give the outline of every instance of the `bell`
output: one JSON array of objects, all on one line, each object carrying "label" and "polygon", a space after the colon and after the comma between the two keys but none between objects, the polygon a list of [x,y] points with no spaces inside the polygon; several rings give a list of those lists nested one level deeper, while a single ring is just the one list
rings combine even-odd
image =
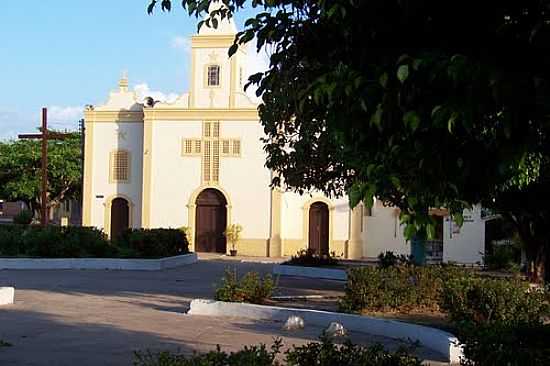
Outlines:
[{"label": "bell", "polygon": [[328,327],[325,331],[324,333],[329,337],[341,337],[345,336],[347,332],[343,325],[341,323],[335,322],[331,322]]},{"label": "bell", "polygon": [[284,330],[291,331],[302,329],[304,328],[304,322],[303,318],[300,317],[295,315],[290,315],[292,316],[289,316],[283,327]]}]

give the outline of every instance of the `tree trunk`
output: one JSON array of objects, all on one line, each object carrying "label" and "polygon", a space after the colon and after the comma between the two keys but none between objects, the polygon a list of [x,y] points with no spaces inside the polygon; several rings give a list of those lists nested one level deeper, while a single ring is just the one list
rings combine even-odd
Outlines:
[{"label": "tree trunk", "polygon": [[548,275],[548,261],[547,244],[538,242],[540,243],[526,243],[527,267],[527,275],[530,282],[537,283],[541,284],[549,280]]},{"label": "tree trunk", "polygon": [[[548,255],[548,249],[550,246],[550,240],[547,236],[545,230],[536,230],[537,226],[528,220],[514,220],[516,224],[520,238],[523,242],[527,259],[527,266],[526,270],[529,281],[535,283],[543,283],[550,278],[548,278],[548,271],[550,267],[547,262],[550,258]],[[538,228],[541,229],[540,225]]]}]

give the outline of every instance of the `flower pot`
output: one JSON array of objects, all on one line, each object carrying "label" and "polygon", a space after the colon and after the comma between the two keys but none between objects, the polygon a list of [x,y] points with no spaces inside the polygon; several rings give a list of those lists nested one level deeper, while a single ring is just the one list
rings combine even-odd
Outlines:
[{"label": "flower pot", "polygon": [[230,256],[234,256],[233,257],[237,255],[237,250],[235,249],[231,249],[230,252]]}]

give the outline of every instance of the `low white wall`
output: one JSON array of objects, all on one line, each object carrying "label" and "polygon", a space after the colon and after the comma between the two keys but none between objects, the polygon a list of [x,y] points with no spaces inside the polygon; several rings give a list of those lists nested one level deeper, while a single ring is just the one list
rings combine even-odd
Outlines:
[{"label": "low white wall", "polygon": [[345,270],[314,267],[295,266],[289,265],[275,265],[273,268],[273,274],[277,275],[301,277],[322,279],[326,279],[343,281],[347,281],[347,274]]},{"label": "low white wall", "polygon": [[51,270],[80,269],[101,270],[105,269],[114,270],[141,270],[150,271],[166,269],[191,264],[197,262],[197,253],[191,253],[185,255],[156,259],[127,259],[105,258],[0,258],[0,269],[33,270]]},{"label": "low white wall", "polygon": [[7,305],[12,304],[14,303],[15,289],[12,287],[0,287],[0,305]]},{"label": "low white wall", "polygon": [[326,327],[332,321],[340,322],[348,330],[383,336],[395,339],[418,341],[424,346],[440,353],[453,363],[458,363],[463,354],[457,338],[451,334],[437,329],[393,320],[380,319],[372,317],[322,311],[292,308],[287,308],[240,303],[232,303],[209,300],[196,299],[191,302],[190,309],[187,314],[212,316],[239,317],[259,320],[286,321],[290,315],[297,315],[303,318],[306,326],[311,325]]}]

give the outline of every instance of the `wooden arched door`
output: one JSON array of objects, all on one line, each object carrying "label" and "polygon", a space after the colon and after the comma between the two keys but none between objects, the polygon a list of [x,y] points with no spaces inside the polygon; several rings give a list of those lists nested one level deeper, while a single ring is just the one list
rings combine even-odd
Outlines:
[{"label": "wooden arched door", "polygon": [[118,239],[119,235],[129,228],[129,204],[127,200],[123,198],[115,198],[111,203],[111,213],[110,236],[112,240]]},{"label": "wooden arched door", "polygon": [[227,224],[227,201],[221,192],[215,189],[208,188],[201,192],[197,198],[196,203],[195,251],[200,252],[209,252],[226,253],[227,246],[226,245],[227,241],[224,234]]},{"label": "wooden arched door", "polygon": [[328,205],[322,202],[315,202],[310,206],[309,213],[309,241],[308,245],[311,250],[320,255],[329,255],[329,210]]}]

